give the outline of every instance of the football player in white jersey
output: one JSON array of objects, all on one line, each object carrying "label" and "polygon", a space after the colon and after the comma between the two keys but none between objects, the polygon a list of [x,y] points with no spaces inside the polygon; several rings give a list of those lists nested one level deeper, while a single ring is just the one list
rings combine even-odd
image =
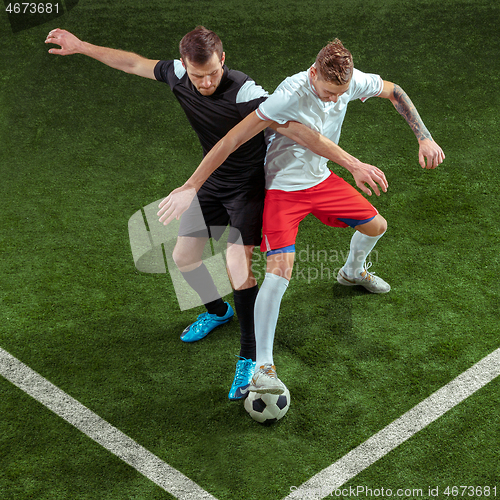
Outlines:
[{"label": "football player in white jersey", "polygon": [[[267,270],[265,279],[259,291],[255,307],[255,331],[257,346],[256,371],[248,390],[281,394],[285,388],[277,376],[273,358],[273,342],[281,301],[291,277],[295,255],[295,239],[300,221],[310,212],[328,226],[345,227],[350,226],[355,229],[347,260],[337,277],[338,283],[348,286],[360,285],[374,293],[387,293],[391,288],[385,281],[369,272],[366,258],[387,229],[387,222],[359,192],[327,168],[330,146],[325,143],[325,149],[317,148],[314,153],[283,136],[271,131],[265,165],[267,190],[264,212],[262,251],[267,251]],[[428,131],[408,95],[396,84],[383,80],[380,76],[361,72],[354,68],[351,54],[337,38],[321,50],[313,66],[303,72],[286,79],[268,99],[231,131],[215,146],[184,186],[173,191],[160,205],[160,221],[167,223],[182,213],[206,177],[218,167],[225,157],[258,132],[274,123],[301,122],[337,143],[339,138],[348,103],[355,99],[365,100],[375,96],[390,100],[396,109],[406,120],[415,134],[419,144],[419,162],[422,168],[433,169],[444,160],[444,153]],[[358,187],[367,194],[372,195],[366,183],[380,196],[379,186],[386,192],[387,184],[384,174],[373,166],[369,182],[360,177],[361,170],[345,166],[353,175]]]}]

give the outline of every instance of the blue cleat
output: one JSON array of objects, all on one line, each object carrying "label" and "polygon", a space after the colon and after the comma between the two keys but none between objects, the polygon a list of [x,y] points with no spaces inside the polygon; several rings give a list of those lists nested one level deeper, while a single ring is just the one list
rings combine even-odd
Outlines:
[{"label": "blue cleat", "polygon": [[226,314],[222,317],[206,312],[199,315],[196,321],[187,327],[185,329],[180,337],[183,342],[194,342],[205,338],[213,329],[226,323],[231,320],[234,315],[234,312],[230,304],[226,302],[228,308]]},{"label": "blue cleat", "polygon": [[251,381],[254,371],[256,363],[250,359],[240,357],[236,364],[235,376],[228,396],[230,400],[237,400],[246,398],[248,394],[248,387]]}]

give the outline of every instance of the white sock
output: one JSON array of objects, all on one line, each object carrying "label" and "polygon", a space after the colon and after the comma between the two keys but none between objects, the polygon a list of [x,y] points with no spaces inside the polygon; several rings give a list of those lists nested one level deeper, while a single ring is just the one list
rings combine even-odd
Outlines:
[{"label": "white sock", "polygon": [[256,345],[256,370],[266,363],[274,364],[273,359],[273,348],[275,332],[279,314],[281,301],[289,283],[287,279],[271,273],[266,273],[264,281],[259,290],[255,304],[254,314]]},{"label": "white sock", "polygon": [[359,277],[364,270],[366,258],[373,249],[378,241],[383,235],[385,232],[377,236],[368,236],[356,230],[350,242],[350,252],[343,268],[344,273],[350,278]]}]

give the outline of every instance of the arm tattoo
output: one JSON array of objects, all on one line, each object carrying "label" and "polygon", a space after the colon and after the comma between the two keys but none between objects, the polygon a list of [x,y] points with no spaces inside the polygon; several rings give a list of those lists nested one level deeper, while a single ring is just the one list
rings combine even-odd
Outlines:
[{"label": "arm tattoo", "polygon": [[402,88],[395,84],[394,87],[393,93],[395,100],[394,105],[396,109],[405,119],[415,134],[418,140],[428,139],[432,140],[431,134],[428,131],[420,117],[418,112],[408,96]]}]

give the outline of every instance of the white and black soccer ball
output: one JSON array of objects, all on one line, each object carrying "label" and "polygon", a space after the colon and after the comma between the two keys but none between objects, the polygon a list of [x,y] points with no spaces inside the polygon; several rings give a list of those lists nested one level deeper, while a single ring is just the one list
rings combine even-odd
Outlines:
[{"label": "white and black soccer ball", "polygon": [[270,424],[282,418],[288,411],[290,404],[290,394],[287,388],[285,388],[285,392],[280,395],[265,393],[261,394],[256,392],[249,392],[244,404],[245,409],[253,419],[263,424]]}]

